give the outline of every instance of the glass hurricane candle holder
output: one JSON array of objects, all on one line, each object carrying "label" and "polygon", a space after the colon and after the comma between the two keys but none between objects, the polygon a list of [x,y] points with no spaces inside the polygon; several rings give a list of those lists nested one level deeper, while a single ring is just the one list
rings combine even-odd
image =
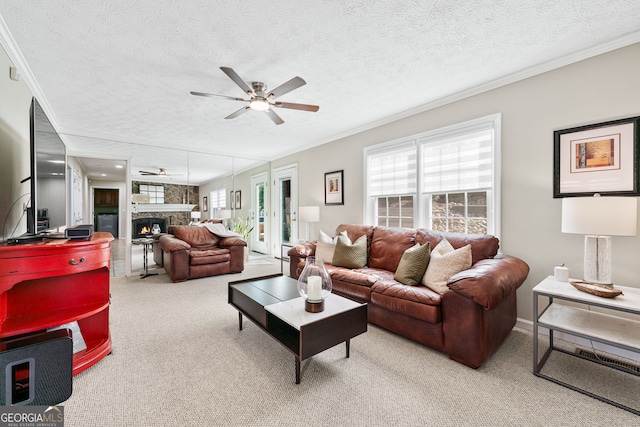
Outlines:
[{"label": "glass hurricane candle holder", "polygon": [[324,301],[332,290],[332,281],[321,259],[319,263],[316,262],[316,257],[307,257],[306,264],[297,282],[298,293],[305,299],[305,311],[313,313],[322,312],[324,309]]}]

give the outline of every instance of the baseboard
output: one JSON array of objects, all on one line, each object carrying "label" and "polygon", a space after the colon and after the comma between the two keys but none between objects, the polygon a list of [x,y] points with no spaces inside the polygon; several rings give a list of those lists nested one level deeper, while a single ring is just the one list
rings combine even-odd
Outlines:
[{"label": "baseboard", "polygon": [[[594,349],[598,351],[621,357],[635,361],[640,362],[640,354],[604,344],[556,331],[554,335],[554,338],[575,344],[576,345],[586,349]],[[517,318],[516,327],[533,332],[533,322],[522,318]],[[548,336],[548,329],[541,327],[539,331],[540,335]]]}]

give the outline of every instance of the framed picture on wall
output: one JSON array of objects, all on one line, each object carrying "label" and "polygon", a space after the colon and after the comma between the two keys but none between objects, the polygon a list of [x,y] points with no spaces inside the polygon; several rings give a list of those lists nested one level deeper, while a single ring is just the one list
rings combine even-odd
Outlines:
[{"label": "framed picture on wall", "polygon": [[336,171],[325,173],[325,205],[344,205],[343,177],[343,170],[338,170],[340,171]]},{"label": "framed picture on wall", "polygon": [[206,212],[208,211],[208,198],[209,197],[205,196],[203,198],[203,211]]},{"label": "framed picture on wall", "polygon": [[620,195],[639,196],[640,192],[638,172],[639,148],[639,116],[567,129],[554,131],[554,198],[574,196],[588,196],[598,193],[605,195]]},{"label": "framed picture on wall", "polygon": [[241,192],[242,191],[239,190],[235,191],[235,209],[241,209]]}]

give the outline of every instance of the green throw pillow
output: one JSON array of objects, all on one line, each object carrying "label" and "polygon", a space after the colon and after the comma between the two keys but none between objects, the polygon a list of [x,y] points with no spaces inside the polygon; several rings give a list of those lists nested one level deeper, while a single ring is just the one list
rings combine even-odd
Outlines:
[{"label": "green throw pillow", "polygon": [[366,235],[363,235],[354,242],[352,243],[346,235],[339,235],[337,239],[336,245],[331,264],[342,267],[349,268],[364,268],[367,264],[367,242]]},{"label": "green throw pillow", "polygon": [[411,248],[407,249],[403,254],[394,276],[395,280],[406,285],[413,286],[420,283],[427,269],[430,259],[430,245],[428,241],[425,245],[421,245],[417,244]]}]

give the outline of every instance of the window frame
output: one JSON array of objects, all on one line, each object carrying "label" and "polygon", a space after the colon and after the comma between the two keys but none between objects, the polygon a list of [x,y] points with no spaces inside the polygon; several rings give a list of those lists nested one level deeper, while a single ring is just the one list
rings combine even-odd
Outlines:
[{"label": "window frame", "polygon": [[422,162],[423,148],[428,144],[466,135],[485,130],[490,130],[492,135],[491,147],[492,151],[491,172],[491,188],[479,188],[438,192],[442,193],[470,193],[478,191],[487,191],[487,233],[500,238],[501,230],[501,139],[501,113],[486,116],[386,142],[365,147],[363,151],[364,198],[363,209],[363,216],[366,224],[372,225],[376,224],[377,216],[377,197],[384,197],[401,196],[400,194],[372,195],[370,184],[369,158],[378,153],[386,151],[392,151],[408,144],[413,144],[416,151],[416,192],[407,195],[414,195],[414,228],[430,228],[431,194],[423,192],[423,166]]},{"label": "window frame", "polygon": [[[139,189],[139,193],[149,195],[150,200],[149,201],[150,204],[165,204],[165,190],[164,185],[146,184],[140,184]],[[158,198],[159,189],[162,189],[162,199],[160,202]]]}]

